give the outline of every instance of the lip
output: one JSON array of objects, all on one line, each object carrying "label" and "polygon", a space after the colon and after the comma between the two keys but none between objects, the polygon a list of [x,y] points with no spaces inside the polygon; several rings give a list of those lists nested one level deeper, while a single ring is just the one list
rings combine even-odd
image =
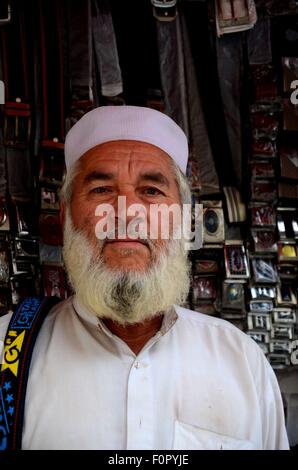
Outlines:
[{"label": "lip", "polygon": [[146,246],[148,245],[144,242],[145,241],[139,240],[124,239],[122,240],[112,240],[106,241],[106,244],[116,244],[117,246],[121,246],[126,247],[129,245],[132,249],[133,246],[139,246],[140,244]]}]

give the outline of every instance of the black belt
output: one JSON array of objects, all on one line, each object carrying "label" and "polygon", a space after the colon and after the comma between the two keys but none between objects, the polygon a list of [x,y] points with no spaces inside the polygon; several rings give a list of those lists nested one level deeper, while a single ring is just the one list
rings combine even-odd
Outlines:
[{"label": "black belt", "polygon": [[25,22],[25,3],[20,3],[15,0],[11,0],[11,21],[1,27],[2,74],[5,85],[6,101],[4,108],[3,143],[5,150],[5,160],[9,195],[16,200],[30,200],[32,196],[33,185],[32,182],[31,159],[29,148],[31,135],[31,110],[29,105],[30,95],[30,79],[28,65],[30,58],[29,54],[30,46],[28,38],[28,26]]},{"label": "black belt", "polygon": [[28,102],[29,98],[29,84],[28,65],[30,58],[28,54],[29,50],[27,40],[28,37],[26,29],[24,14],[25,10],[23,4],[15,0],[11,0],[11,8],[13,13],[11,17],[11,21],[3,26],[1,26],[2,52],[3,64],[2,62],[3,71],[3,75],[6,91],[6,101],[15,101],[17,97],[22,99],[22,101]]},{"label": "black belt", "polygon": [[[64,73],[64,67],[61,30],[62,32],[62,11],[61,2],[54,0],[40,0],[38,3],[40,27],[41,61],[42,94],[43,110],[43,140],[46,141],[56,139],[60,142],[64,141],[65,133],[65,116],[64,93],[65,88]],[[49,18],[53,19],[50,22]]]},{"label": "black belt", "polygon": [[92,40],[91,17],[91,9],[90,0],[68,0],[67,5],[68,46],[68,63],[70,78],[70,86],[71,102],[74,103],[91,99],[90,95],[92,80]]}]

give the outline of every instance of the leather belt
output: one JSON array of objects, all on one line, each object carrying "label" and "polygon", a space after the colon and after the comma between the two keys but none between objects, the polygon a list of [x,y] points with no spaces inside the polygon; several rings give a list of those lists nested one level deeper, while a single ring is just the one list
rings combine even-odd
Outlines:
[{"label": "leather belt", "polygon": [[[56,0],[38,1],[40,28],[41,56],[42,99],[43,103],[43,141],[57,139],[62,142],[65,136],[65,122],[64,117],[65,113],[64,106],[64,70],[61,31],[61,15],[62,17],[61,3]],[[54,18],[54,21],[49,22],[48,18]],[[51,78],[49,86],[48,81],[49,76]]]},{"label": "leather belt", "polygon": [[151,0],[151,2],[153,6],[153,13],[154,17],[160,21],[172,21],[176,18],[177,14],[177,0]]},{"label": "leather belt", "polygon": [[11,10],[10,1],[3,2],[2,0],[1,4],[1,8],[0,25],[3,25],[9,23],[11,20]]},{"label": "leather belt", "polygon": [[[29,200],[32,196],[32,185],[31,158],[29,149],[31,134],[31,112],[29,104],[30,98],[30,89],[29,84],[30,80],[28,67],[29,59],[29,55],[28,26],[25,22],[25,5],[14,0],[11,0],[7,5],[8,17],[5,25],[1,27],[2,72],[6,95],[6,102],[4,109],[3,141],[5,157],[5,165],[6,169],[9,193],[12,199],[19,200]],[[13,12],[10,18],[10,6]]]}]

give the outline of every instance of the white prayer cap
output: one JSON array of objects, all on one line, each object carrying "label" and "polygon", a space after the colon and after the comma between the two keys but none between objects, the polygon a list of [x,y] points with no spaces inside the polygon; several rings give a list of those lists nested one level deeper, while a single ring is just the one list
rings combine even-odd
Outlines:
[{"label": "white prayer cap", "polygon": [[112,141],[123,140],[134,140],[152,144],[166,152],[177,164],[185,174],[188,158],[188,144],[186,136],[179,126],[170,118],[166,115],[150,108],[130,106],[103,106],[95,109],[87,113],[73,126],[66,136],[65,147],[65,159],[67,169],[84,154],[89,150],[100,144]]}]

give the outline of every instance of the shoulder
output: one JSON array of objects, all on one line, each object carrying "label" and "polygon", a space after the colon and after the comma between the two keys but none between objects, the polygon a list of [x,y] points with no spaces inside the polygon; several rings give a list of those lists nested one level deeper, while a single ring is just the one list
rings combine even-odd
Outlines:
[{"label": "shoulder", "polygon": [[253,339],[231,323],[225,320],[180,307],[174,306],[178,317],[177,323],[178,335],[181,339],[181,342],[193,351],[198,352],[211,360],[212,365],[218,360],[221,365],[231,365],[242,373],[247,372],[255,383],[259,394],[262,395],[262,389],[269,385],[278,393],[278,386],[275,374],[265,355],[262,350]]},{"label": "shoulder", "polygon": [[8,326],[12,316],[12,312],[10,312],[0,317],[0,341],[3,341],[5,337]]},{"label": "shoulder", "polygon": [[67,329],[67,319],[73,317],[73,312],[72,297],[62,300],[52,307],[50,311],[48,312],[46,317],[43,323],[41,334],[45,334],[50,335],[56,326],[61,329]]},{"label": "shoulder", "polygon": [[[71,313],[68,311],[72,309],[71,297],[66,300],[60,302],[50,309],[44,322],[44,324],[50,325],[54,323],[58,315],[61,316],[66,313]],[[12,312],[0,317],[0,356],[3,350],[5,337],[13,314],[13,312]]]},{"label": "shoulder", "polygon": [[220,333],[227,332],[240,337],[244,338],[248,337],[242,331],[237,328],[231,323],[223,319],[181,307],[175,306],[176,313],[177,313],[180,324],[186,327],[191,327],[197,330],[204,328],[209,329],[215,333]]},{"label": "shoulder", "polygon": [[6,333],[12,316],[12,312],[0,317],[0,357],[1,355],[3,350],[5,337],[6,337]]},{"label": "shoulder", "polygon": [[199,340],[203,342],[205,348],[216,349],[218,353],[220,351],[224,354],[228,351],[237,355],[238,359],[242,358],[249,357],[250,362],[254,360],[259,361],[267,360],[260,347],[246,334],[229,322],[225,320],[181,307],[175,306],[175,309],[178,316],[177,325],[180,329],[183,335],[187,335],[194,338],[195,342]]}]

